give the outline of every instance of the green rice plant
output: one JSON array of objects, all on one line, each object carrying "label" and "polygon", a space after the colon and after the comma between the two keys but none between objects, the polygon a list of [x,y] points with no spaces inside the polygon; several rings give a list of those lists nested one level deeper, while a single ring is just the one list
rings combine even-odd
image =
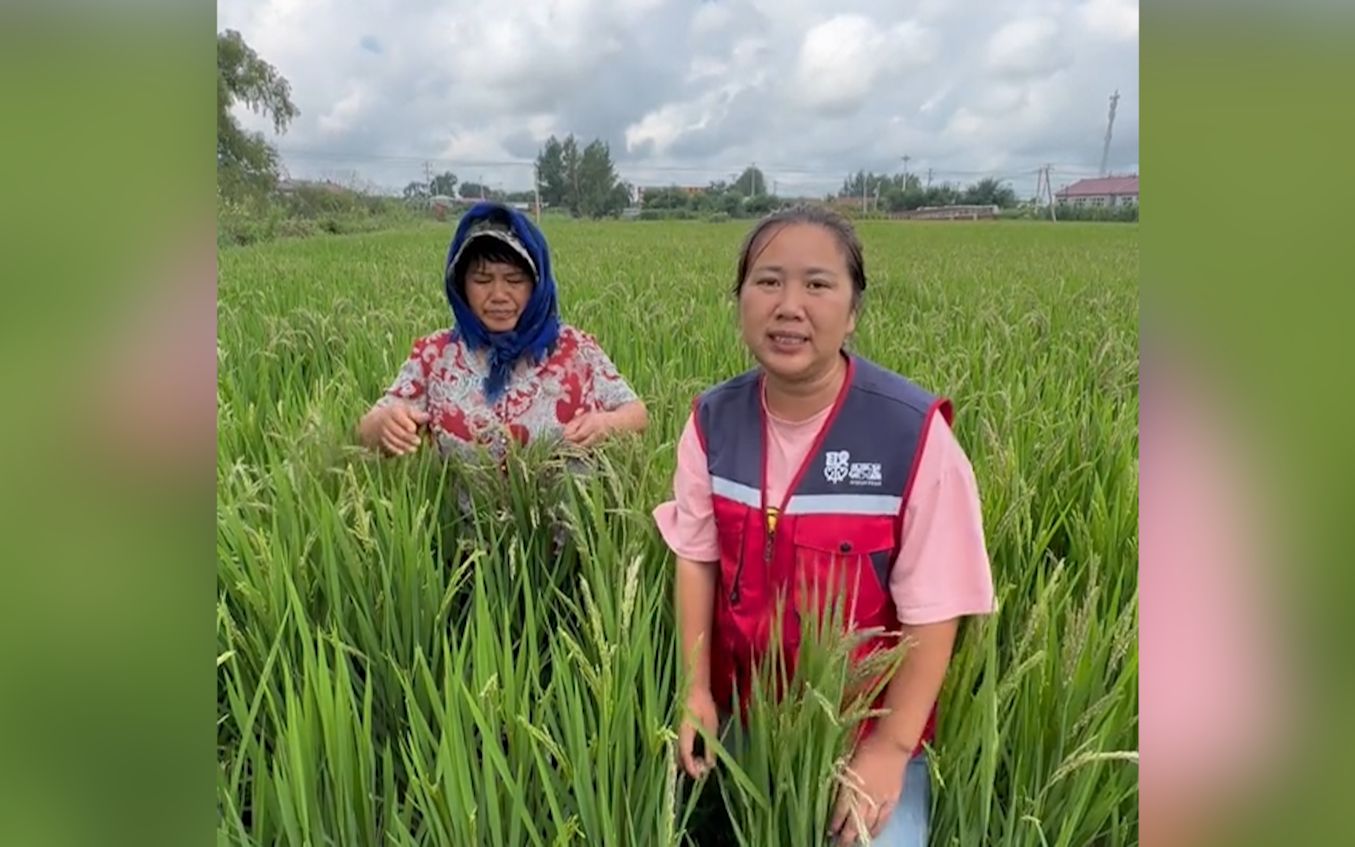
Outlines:
[{"label": "green rice plant", "polygon": [[[729,289],[743,223],[627,223],[549,221],[565,318],[595,335],[650,407],[650,430],[591,453],[515,450],[502,465],[417,456],[382,460],[355,446],[351,427],[397,372],[415,338],[449,323],[439,271],[450,229],[430,223],[396,231],[224,249],[220,254],[217,519],[218,842],[234,844],[688,844],[728,821],[730,843],[817,843],[861,709],[851,704],[851,678],[827,629],[800,641],[795,675],[767,666],[754,682],[754,719],[723,748],[717,777],[691,786],[673,761],[680,695],[671,593],[673,561],[652,524],[651,508],[671,494],[674,446],[696,392],[749,366]],[[933,768],[933,844],[1130,845],[1137,843],[1137,228],[1025,223],[927,225],[861,221],[870,285],[852,348],[956,400],[955,429],[977,476],[1000,606],[995,615],[965,622],[941,698]]]},{"label": "green rice plant", "polygon": [[774,606],[771,644],[752,670],[748,691],[734,693],[748,697],[745,710],[731,704],[725,743],[709,737],[721,766],[719,784],[733,838],[739,845],[781,844],[795,847],[824,845],[834,805],[840,794],[853,790],[848,764],[868,721],[885,714],[874,705],[906,655],[907,644],[899,638],[859,659],[861,650],[880,630],[847,630],[841,593],[834,601],[811,597],[805,608],[823,608],[823,615],[796,613],[800,636],[794,646],[786,645],[782,630],[787,614],[784,594]]}]

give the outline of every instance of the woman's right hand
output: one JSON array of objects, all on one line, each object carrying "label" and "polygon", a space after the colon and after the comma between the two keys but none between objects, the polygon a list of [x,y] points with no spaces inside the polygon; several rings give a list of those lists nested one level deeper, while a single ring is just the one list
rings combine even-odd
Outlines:
[{"label": "woman's right hand", "polygon": [[362,429],[365,441],[369,447],[379,447],[392,455],[402,455],[414,452],[420,447],[419,430],[431,419],[430,415],[403,402],[397,402],[371,410],[364,419]]},{"label": "woman's right hand", "polygon": [[686,708],[678,735],[680,761],[686,773],[694,779],[699,778],[714,764],[715,756],[713,748],[709,742],[705,743],[704,756],[698,759],[694,756],[695,742],[699,732],[698,726],[705,729],[713,739],[718,725],[717,707],[708,686],[693,686],[686,703]]}]

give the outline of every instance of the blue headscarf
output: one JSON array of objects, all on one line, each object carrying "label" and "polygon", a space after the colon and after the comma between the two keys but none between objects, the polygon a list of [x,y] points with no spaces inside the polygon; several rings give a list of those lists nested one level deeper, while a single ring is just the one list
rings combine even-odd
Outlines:
[{"label": "blue headscarf", "polygon": [[[485,397],[492,402],[502,395],[515,364],[524,354],[538,364],[554,349],[560,330],[555,280],[552,273],[548,246],[544,236],[528,217],[508,206],[491,202],[480,202],[471,207],[460,221],[449,247],[444,272],[445,292],[455,318],[455,333],[473,350],[487,349],[490,369],[484,383]],[[486,229],[496,230],[500,239],[520,252],[525,250],[535,270],[534,287],[514,330],[503,332],[490,332],[476,316],[457,288],[456,266],[458,255],[473,237],[487,237]]]}]

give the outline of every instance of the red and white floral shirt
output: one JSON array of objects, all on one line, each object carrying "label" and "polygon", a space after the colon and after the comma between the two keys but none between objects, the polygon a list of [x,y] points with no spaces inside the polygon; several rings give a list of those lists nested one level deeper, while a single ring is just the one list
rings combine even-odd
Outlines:
[{"label": "red and white floral shirt", "polygon": [[429,429],[442,455],[473,445],[488,448],[494,455],[501,455],[510,437],[520,444],[562,437],[564,426],[583,411],[609,411],[638,398],[595,339],[583,331],[564,324],[554,352],[540,365],[527,361],[519,363],[499,400],[491,405],[484,396],[483,385],[489,368],[484,352],[473,351],[448,329],[417,340],[409,357],[378,404],[384,405],[401,400],[430,415]]}]

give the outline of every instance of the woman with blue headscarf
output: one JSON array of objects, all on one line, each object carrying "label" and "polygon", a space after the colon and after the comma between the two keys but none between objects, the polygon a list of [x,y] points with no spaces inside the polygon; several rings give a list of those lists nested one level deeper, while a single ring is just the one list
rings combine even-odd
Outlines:
[{"label": "woman with blue headscarf", "polygon": [[454,317],[454,327],[418,339],[392,385],[359,423],[358,434],[365,445],[397,456],[417,450],[425,432],[445,456],[466,448],[487,448],[500,457],[511,441],[521,444],[556,438],[588,448],[614,433],[643,430],[647,424],[647,409],[593,337],[560,321],[548,246],[540,230],[525,216],[510,207],[484,201],[473,206],[460,221],[449,248],[444,273],[444,289]]}]

